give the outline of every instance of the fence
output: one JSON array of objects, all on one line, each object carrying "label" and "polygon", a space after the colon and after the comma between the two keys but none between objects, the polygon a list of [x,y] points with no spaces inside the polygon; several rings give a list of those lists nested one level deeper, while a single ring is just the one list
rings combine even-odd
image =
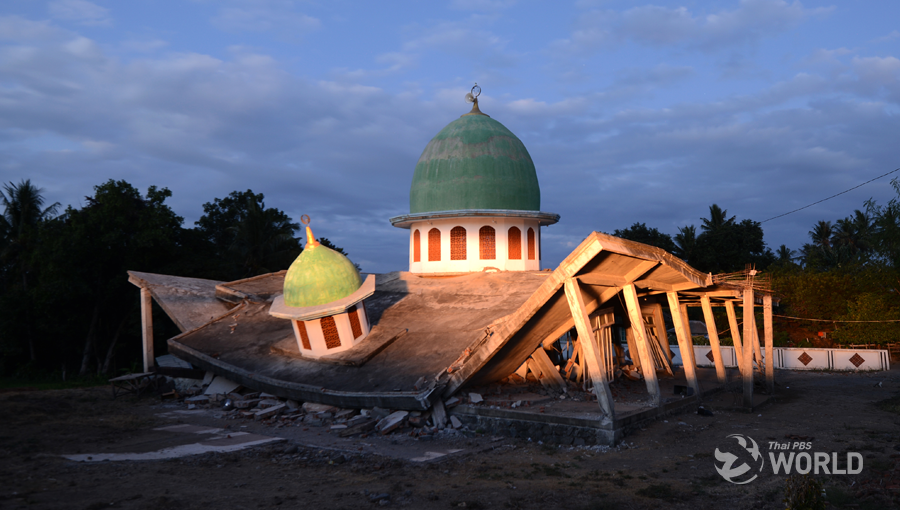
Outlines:
[{"label": "fence", "polygon": [[[888,350],[880,349],[842,349],[820,348],[794,348],[774,347],[774,367],[780,369],[803,370],[820,369],[843,370],[890,370],[890,356]],[[710,346],[694,346],[694,355],[697,365],[701,367],[714,367],[712,351]],[[737,367],[735,351],[733,346],[720,346],[725,367]],[[679,347],[671,346],[674,355],[673,364],[679,365],[682,363]],[[765,361],[765,351],[762,357]]]}]

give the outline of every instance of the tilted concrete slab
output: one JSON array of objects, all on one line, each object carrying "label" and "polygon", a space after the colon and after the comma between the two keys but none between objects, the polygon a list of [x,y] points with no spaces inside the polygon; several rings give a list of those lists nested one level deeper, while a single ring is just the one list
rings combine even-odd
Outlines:
[{"label": "tilted concrete slab", "polygon": [[132,271],[128,271],[129,281],[136,286],[148,289],[153,297],[182,332],[192,330],[205,324],[227,312],[232,305],[216,298],[216,285],[223,282],[196,278],[189,278]]},{"label": "tilted concrete slab", "polygon": [[[376,354],[354,364],[338,364],[279,354],[271,348],[294,340],[290,321],[269,316],[270,301],[260,302],[248,298],[224,315],[201,326],[169,340],[169,351],[199,367],[216,373],[245,386],[296,400],[320,402],[345,407],[365,407],[378,406],[395,409],[421,410],[431,408],[431,402],[439,396],[450,372],[468,355],[467,348],[477,344],[503,317],[516,311],[548,277],[548,272],[507,272],[503,273],[477,273],[438,278],[405,273],[376,277],[376,291],[365,303],[373,327],[364,343],[378,344],[385,339],[394,339]],[[273,289],[256,288],[254,294],[274,295],[282,283],[276,278],[266,278]],[[427,382],[415,387],[421,378]]]}]

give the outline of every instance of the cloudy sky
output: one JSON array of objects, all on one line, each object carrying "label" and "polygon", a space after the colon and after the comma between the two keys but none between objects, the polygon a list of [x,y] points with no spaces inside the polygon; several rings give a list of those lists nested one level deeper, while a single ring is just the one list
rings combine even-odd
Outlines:
[{"label": "cloudy sky", "polygon": [[[192,227],[206,201],[250,188],[293,217],[310,214],[316,233],[344,247],[366,272],[406,269],[408,231],[391,227],[387,218],[408,212],[408,190],[415,164],[425,145],[444,126],[468,110],[463,97],[475,81],[482,86],[481,108],[521,137],[536,164],[542,188],[542,210],[562,214],[560,224],[544,229],[544,267],[553,267],[592,230],[611,232],[639,221],[674,235],[680,226],[698,224],[715,202],[739,218],[761,221],[837,193],[900,166],[900,2],[728,0],[538,2],[523,0],[468,0],[412,2],[249,0],[52,0],[5,0],[0,7],[0,182],[28,179],[45,190],[47,200],[80,206],[93,187],[111,178],[126,180],[144,191],[150,184],[172,189],[171,207]],[[887,177],[807,210],[763,224],[768,245],[800,248],[815,221],[845,217],[871,197],[883,203],[894,196]]]}]

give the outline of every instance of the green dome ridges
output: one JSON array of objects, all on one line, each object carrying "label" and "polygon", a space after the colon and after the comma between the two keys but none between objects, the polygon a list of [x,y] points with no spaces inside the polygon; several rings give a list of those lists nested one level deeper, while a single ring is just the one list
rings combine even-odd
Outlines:
[{"label": "green dome ridges", "polygon": [[362,284],[361,276],[352,262],[343,255],[325,246],[319,245],[305,248],[289,268],[284,281],[284,299],[286,305],[294,307],[307,307],[321,305],[342,299],[354,293]]},{"label": "green dome ridges", "polygon": [[445,127],[429,142],[417,163],[410,191],[410,214],[442,211],[476,209],[496,209],[540,211],[540,190],[534,164],[523,143],[503,125],[487,116],[474,114],[462,116]]}]

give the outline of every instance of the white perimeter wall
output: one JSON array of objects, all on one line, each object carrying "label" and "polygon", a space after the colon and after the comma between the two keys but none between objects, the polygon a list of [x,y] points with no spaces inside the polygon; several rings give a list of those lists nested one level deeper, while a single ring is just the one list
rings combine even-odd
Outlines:
[{"label": "white perimeter wall", "polygon": [[[410,228],[409,259],[411,273],[445,273],[481,271],[485,268],[495,268],[505,271],[540,271],[541,245],[540,227],[537,220],[503,217],[476,217],[433,220],[414,223]],[[495,230],[495,259],[481,260],[479,250],[479,229],[484,226],[492,226]],[[466,260],[451,260],[451,230],[458,226],[465,228],[467,236],[467,249]],[[518,227],[522,232],[521,249],[521,260],[508,260],[508,230],[514,226]],[[441,231],[441,261],[428,261],[428,233],[433,227]],[[529,261],[527,245],[528,227],[535,230],[535,259]],[[414,262],[414,234],[417,228],[420,232],[420,262]]]}]

